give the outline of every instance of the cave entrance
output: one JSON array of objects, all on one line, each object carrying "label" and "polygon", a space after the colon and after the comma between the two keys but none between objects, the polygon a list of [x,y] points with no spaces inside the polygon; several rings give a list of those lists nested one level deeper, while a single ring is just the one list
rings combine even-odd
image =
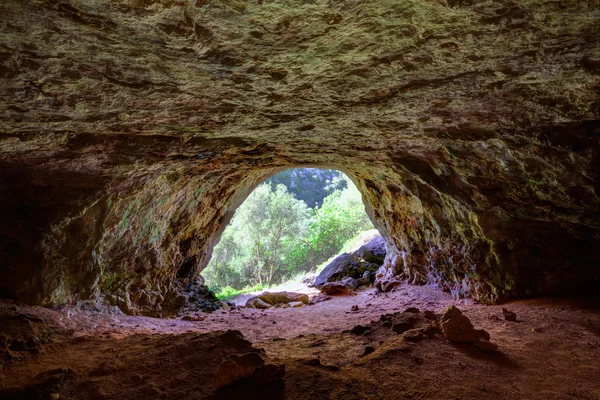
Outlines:
[{"label": "cave entrance", "polygon": [[[360,192],[349,177],[338,170],[315,168],[294,168],[282,171],[271,177],[257,187],[240,206],[222,233],[219,243],[214,247],[211,260],[202,272],[205,282],[221,300],[242,304],[248,299],[260,293],[286,291],[316,294],[323,283],[323,269],[330,279],[336,282],[348,277],[345,282],[352,286],[371,283],[374,279],[376,270],[383,262],[385,255],[385,244],[366,213]],[[379,242],[384,256],[366,261],[357,255],[358,249],[371,242]],[[340,265],[330,274],[333,261],[343,259],[346,265]]]}]

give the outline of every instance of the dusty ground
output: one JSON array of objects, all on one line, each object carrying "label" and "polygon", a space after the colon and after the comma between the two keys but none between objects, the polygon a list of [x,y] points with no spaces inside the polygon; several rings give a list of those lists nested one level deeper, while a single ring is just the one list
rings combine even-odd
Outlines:
[{"label": "dusty ground", "polygon": [[[360,292],[358,296],[342,297],[296,309],[278,309],[263,311],[244,309],[212,313],[201,321],[164,320],[145,317],[111,316],[70,307],[52,310],[22,306],[6,302],[0,303],[0,308],[9,313],[36,315],[28,324],[44,321],[46,327],[55,327],[57,333],[49,340],[0,372],[0,398],[131,399],[202,399],[207,398],[244,399],[248,398],[275,399],[600,399],[600,321],[598,304],[573,298],[522,300],[502,305],[517,313],[518,322],[504,321],[500,306],[484,306],[468,300],[453,301],[450,295],[424,287],[403,286],[394,292],[380,295],[371,289]],[[450,343],[439,334],[416,341],[393,332],[378,322],[381,315],[403,311],[410,306],[440,314],[450,304],[455,304],[470,318],[476,328],[483,328],[491,334],[491,340],[499,345],[499,353],[487,354],[471,346]],[[217,332],[230,329],[238,330],[257,348],[263,348],[271,358],[286,365],[285,383],[256,388],[240,385],[216,392],[212,379],[221,360],[229,354],[248,350],[251,344],[232,333]],[[358,324],[371,325],[370,333],[361,336],[347,331]],[[372,354],[362,356],[367,345],[376,349]],[[359,311],[350,311],[357,304]]]}]

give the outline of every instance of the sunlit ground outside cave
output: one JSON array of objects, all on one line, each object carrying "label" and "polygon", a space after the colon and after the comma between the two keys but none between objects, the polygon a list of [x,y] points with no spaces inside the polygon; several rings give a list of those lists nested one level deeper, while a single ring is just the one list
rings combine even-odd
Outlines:
[{"label": "sunlit ground outside cave", "polygon": [[593,0],[0,0],[0,400],[415,400],[600,400],[600,4]]}]

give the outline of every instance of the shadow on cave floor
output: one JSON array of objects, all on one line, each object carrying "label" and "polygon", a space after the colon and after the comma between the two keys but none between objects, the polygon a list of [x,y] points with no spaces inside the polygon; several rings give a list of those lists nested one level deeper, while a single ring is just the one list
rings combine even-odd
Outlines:
[{"label": "shadow on cave floor", "polygon": [[[598,309],[578,299],[535,299],[515,301],[502,305],[517,314],[519,323],[504,320],[501,306],[485,306],[470,300],[453,300],[450,295],[424,287],[402,285],[392,293],[378,293],[373,289],[360,290],[356,296],[340,296],[324,302],[301,308],[259,310],[243,308],[207,314],[203,321],[187,321],[136,316],[114,316],[78,310],[74,307],[47,309],[1,301],[0,347],[4,366],[0,373],[0,399],[50,398],[42,396],[59,393],[61,399],[338,399],[402,399],[406,398],[515,399],[595,399],[600,393],[599,374],[600,338],[595,327],[599,320]],[[265,386],[242,383],[216,390],[215,377],[219,375],[219,365],[229,355],[258,351],[267,362],[285,366],[285,381]],[[458,307],[476,328],[485,329],[498,346],[498,353],[486,353],[468,344],[454,344],[427,328],[451,305]],[[420,313],[403,312],[409,308],[418,308]],[[243,336],[227,329],[239,330]]]}]

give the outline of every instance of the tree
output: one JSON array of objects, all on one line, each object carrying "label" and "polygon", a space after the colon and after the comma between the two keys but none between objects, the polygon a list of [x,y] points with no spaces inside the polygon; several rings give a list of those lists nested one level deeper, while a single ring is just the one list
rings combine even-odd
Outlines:
[{"label": "tree", "polygon": [[360,193],[346,176],[339,173],[330,180],[323,182],[332,193],[324,198],[321,206],[310,209],[303,201],[299,200],[281,184],[274,185],[268,182],[259,186],[240,207],[225,230],[219,243],[214,249],[212,259],[203,273],[208,285],[217,291],[229,286],[239,289],[249,286],[277,284],[302,272],[307,272],[339,252],[344,243],[363,230],[373,229],[371,223],[365,212]]}]

